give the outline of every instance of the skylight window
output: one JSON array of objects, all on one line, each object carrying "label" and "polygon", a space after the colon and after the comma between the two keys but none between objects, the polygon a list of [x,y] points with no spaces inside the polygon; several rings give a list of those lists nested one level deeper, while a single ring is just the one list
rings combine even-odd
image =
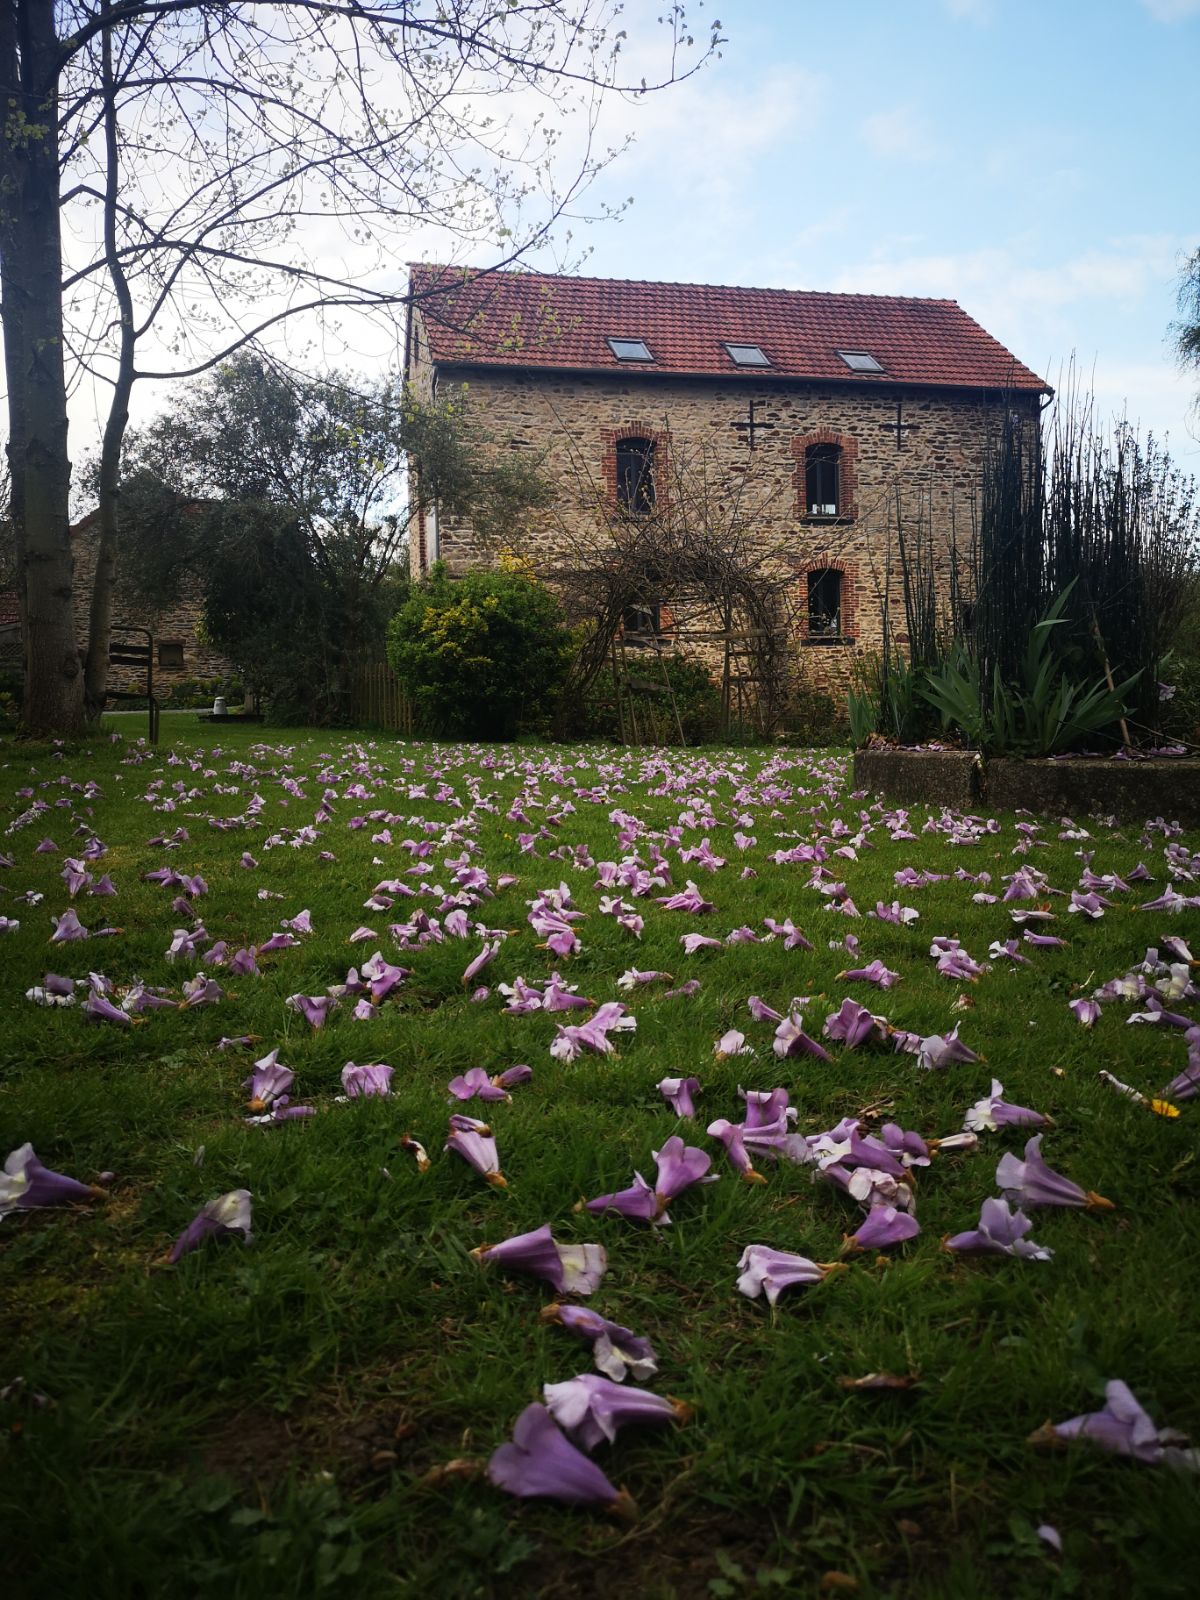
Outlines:
[{"label": "skylight window", "polygon": [[769,367],[772,363],[759,346],[752,344],[742,344],[725,342],[724,347],[734,364],[741,367]]},{"label": "skylight window", "polygon": [[651,362],[655,359],[645,342],[641,340],[608,337],[607,342],[613,354],[619,361],[638,362]]},{"label": "skylight window", "polygon": [[837,354],[852,371],[862,373],[881,373],[885,371],[882,365],[870,354],[862,351],[844,350],[838,350]]}]

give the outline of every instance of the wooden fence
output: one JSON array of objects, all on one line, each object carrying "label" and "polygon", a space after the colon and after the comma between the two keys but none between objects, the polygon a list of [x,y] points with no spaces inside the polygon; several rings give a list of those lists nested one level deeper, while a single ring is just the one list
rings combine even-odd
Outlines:
[{"label": "wooden fence", "polygon": [[412,703],[386,662],[374,662],[358,667],[351,678],[350,709],[353,723],[378,727],[407,736],[413,736],[414,718]]}]

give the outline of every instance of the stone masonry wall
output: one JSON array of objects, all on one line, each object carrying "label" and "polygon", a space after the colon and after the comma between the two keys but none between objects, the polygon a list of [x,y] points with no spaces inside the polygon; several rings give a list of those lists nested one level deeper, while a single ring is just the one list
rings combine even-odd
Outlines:
[{"label": "stone masonry wall", "polygon": [[[548,573],[579,530],[596,525],[598,500],[615,505],[615,443],[625,435],[656,439],[656,488],[659,506],[677,478],[701,477],[728,502],[736,495],[756,541],[776,572],[791,574],[798,677],[808,685],[841,693],[850,679],[855,658],[880,649],[888,550],[893,563],[889,612],[900,642],[905,644],[903,596],[895,557],[897,505],[911,534],[922,514],[933,523],[940,593],[947,604],[952,528],[965,547],[987,444],[1010,402],[1036,419],[1037,397],[1006,401],[967,391],[909,391],[902,395],[903,444],[896,448],[896,391],[845,384],[807,384],[767,378],[683,379],[641,373],[592,375],[440,369],[436,391],[466,383],[469,408],[499,443],[545,453],[546,469],[563,491],[554,510],[526,530],[527,549]],[[815,442],[841,446],[841,515],[834,519],[808,517],[805,501],[805,449]],[[808,572],[828,567],[842,572],[842,630],[836,639],[808,638]],[[437,551],[453,573],[483,560],[468,526],[442,518],[436,532]],[[425,571],[433,557],[432,531],[423,527],[412,544],[413,573]],[[426,347],[420,338],[410,376],[426,394],[433,392]],[[756,448],[748,450],[744,427],[751,397],[755,400]]]},{"label": "stone masonry wall", "polygon": [[[115,622],[151,629],[155,644],[154,680],[156,696],[169,702],[171,683],[194,678],[228,678],[235,673],[232,664],[217,651],[199,640],[198,631],[203,611],[203,592],[199,579],[185,578],[178,601],[158,609],[148,609],[140,598],[135,598],[118,570],[112,615]],[[89,608],[97,554],[97,533],[85,523],[74,534],[76,631],[81,650],[86,648]],[[144,674],[136,667],[114,666],[110,672],[110,687],[122,690],[144,688]],[[145,643],[132,634],[129,642]]]}]

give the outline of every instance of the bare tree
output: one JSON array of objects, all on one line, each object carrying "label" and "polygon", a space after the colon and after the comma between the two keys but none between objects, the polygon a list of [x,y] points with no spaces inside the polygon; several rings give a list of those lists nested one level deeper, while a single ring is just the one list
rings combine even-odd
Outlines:
[{"label": "bare tree", "polygon": [[[120,453],[134,383],[201,372],[247,344],[299,321],[314,338],[353,312],[392,321],[405,307],[401,262],[415,238],[452,238],[497,266],[515,263],[569,217],[589,180],[613,153],[595,145],[599,105],[606,94],[642,94],[692,72],[717,45],[719,22],[695,46],[681,3],[666,6],[667,58],[657,72],[626,71],[614,0],[441,0],[422,9],[417,0],[274,0],[260,5],[179,0],[0,0],[0,89],[7,109],[0,141],[0,273],[18,574],[26,652],[26,724],[38,731],[76,731],[103,702],[116,541]],[[76,644],[68,507],[67,398],[84,377],[112,385],[99,476],[99,547],[85,689]]]}]

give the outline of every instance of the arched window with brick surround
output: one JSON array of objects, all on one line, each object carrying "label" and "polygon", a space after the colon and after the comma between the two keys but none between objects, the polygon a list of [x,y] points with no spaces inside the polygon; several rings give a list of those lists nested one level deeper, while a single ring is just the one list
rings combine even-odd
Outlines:
[{"label": "arched window with brick surround", "polygon": [[841,560],[830,556],[815,556],[794,562],[801,591],[798,598],[802,627],[802,641],[808,644],[851,643],[855,635],[856,598],[853,567]]},{"label": "arched window with brick surround", "polygon": [[666,433],[632,422],[621,428],[606,431],[604,438],[603,479],[608,503],[615,510],[634,517],[648,516],[661,509],[664,499],[667,439]]},{"label": "arched window with brick surround", "polygon": [[852,436],[839,434],[831,430],[818,430],[796,438],[792,445],[796,466],[793,481],[796,487],[796,513],[805,521],[852,520],[856,514],[857,464],[857,442]]}]

